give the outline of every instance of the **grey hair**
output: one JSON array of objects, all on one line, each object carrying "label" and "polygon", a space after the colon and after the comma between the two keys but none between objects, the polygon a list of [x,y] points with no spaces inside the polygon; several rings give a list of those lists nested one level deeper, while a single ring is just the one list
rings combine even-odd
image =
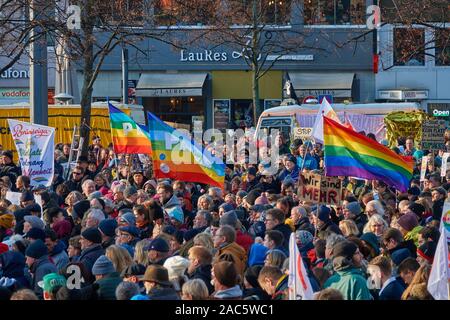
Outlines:
[{"label": "grey hair", "polygon": [[291,209],[293,210],[291,211],[295,210],[301,215],[299,216],[303,218],[308,216],[307,212],[305,208],[301,206],[297,206]]},{"label": "grey hair", "polygon": [[326,240],[326,247],[327,249],[331,249],[338,243],[346,240],[346,238],[344,236],[333,233],[329,235]]},{"label": "grey hair", "polygon": [[84,181],[82,185],[82,189],[86,188],[84,187],[87,186],[89,184],[94,184],[95,186],[95,182],[93,180],[89,179],[88,179]]},{"label": "grey hair", "polygon": [[385,212],[384,208],[380,201],[376,200],[372,200],[367,203],[366,207],[370,205],[373,205],[374,208],[380,216],[384,216]]},{"label": "grey hair", "polygon": [[93,208],[92,207],[89,211],[88,216],[90,216],[92,218],[96,219],[99,223],[105,219],[105,215],[101,209]]},{"label": "grey hair", "polygon": [[117,286],[115,293],[117,301],[118,300],[129,300],[134,296],[139,294],[139,287],[136,283],[124,281]]},{"label": "grey hair", "polygon": [[210,226],[213,219],[213,217],[209,211],[204,210],[200,210],[196,213],[202,215],[205,220],[207,221],[207,225]]},{"label": "grey hair", "polygon": [[204,281],[200,279],[192,279],[183,284],[182,289],[183,294],[188,294],[192,296],[193,300],[205,300],[209,297],[208,289]]}]

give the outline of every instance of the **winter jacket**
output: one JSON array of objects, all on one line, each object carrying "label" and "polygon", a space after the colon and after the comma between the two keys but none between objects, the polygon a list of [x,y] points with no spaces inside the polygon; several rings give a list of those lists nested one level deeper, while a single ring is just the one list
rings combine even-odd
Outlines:
[{"label": "winter jacket", "polygon": [[436,201],[433,201],[432,205],[432,209],[433,219],[436,220],[441,221],[441,219],[444,203],[444,199],[440,199]]},{"label": "winter jacket", "polygon": [[211,273],[212,265],[201,265],[195,269],[193,273],[189,274],[186,275],[190,279],[188,280],[197,279],[203,280],[208,289],[210,295],[214,292],[214,288],[211,283]]},{"label": "winter jacket", "polygon": [[152,288],[147,294],[151,301],[152,300],[180,300],[179,296],[178,296],[176,290],[171,287],[155,287],[157,288]]},{"label": "winter jacket", "polygon": [[288,171],[286,168],[282,170],[278,176],[278,180],[279,182],[283,182],[285,178],[289,176],[293,180],[296,182],[296,180],[297,182],[299,177],[300,171],[299,167],[296,164],[292,171]]},{"label": "winter jacket", "polygon": [[11,164],[0,165],[0,177],[7,176],[10,178],[13,188],[15,188],[15,184],[17,177],[21,175],[22,174],[21,169],[21,168],[17,166],[13,163],[9,163]]},{"label": "winter jacket", "polygon": [[22,253],[15,251],[8,251],[0,255],[0,264],[2,272],[1,276],[14,279],[18,282],[20,287],[30,288],[30,283],[31,279],[28,278],[25,274],[25,257]]},{"label": "winter jacket", "polygon": [[403,293],[406,288],[405,288],[404,284],[397,279],[395,279],[395,280],[391,282],[385,287],[381,293],[378,298],[378,300],[401,300],[401,297]]},{"label": "winter jacket", "polygon": [[59,270],[63,269],[69,262],[69,258],[65,250],[66,248],[63,242],[59,241],[58,242],[50,254],[50,258],[57,268]]},{"label": "winter jacket", "polygon": [[270,300],[270,296],[263,290],[260,288],[251,288],[247,289],[244,289],[243,292],[243,300]]},{"label": "winter jacket", "polygon": [[246,250],[246,252],[248,252],[250,248],[250,247],[253,243],[253,239],[247,234],[246,234],[239,230],[237,230],[236,237],[236,243],[238,244]]},{"label": "winter jacket", "polygon": [[289,251],[289,244],[290,236],[292,232],[289,226],[283,223],[277,225],[272,229],[275,230],[279,231],[283,234],[284,238],[282,246],[288,253]]},{"label": "winter jacket", "polygon": [[295,230],[304,230],[309,232],[313,235],[315,234],[315,230],[314,226],[310,223],[310,221],[308,217],[303,217],[301,218],[300,218],[295,226]]},{"label": "winter jacket", "polygon": [[79,191],[80,193],[82,192],[82,188],[81,188],[83,180],[76,181],[72,179],[68,180],[69,181],[64,182],[64,184],[68,189],[70,192],[73,191]]},{"label": "winter jacket", "polygon": [[283,275],[278,281],[276,286],[275,288],[275,292],[272,296],[271,300],[288,300],[288,278],[290,278],[286,275]]},{"label": "winter jacket", "polygon": [[319,168],[318,161],[317,163],[316,159],[309,154],[306,154],[304,159],[300,155],[298,156],[297,157],[297,165],[300,169],[315,170]]},{"label": "winter jacket", "polygon": [[100,256],[104,254],[104,250],[100,244],[95,244],[90,247],[83,250],[82,251],[80,257],[79,262],[83,263],[89,273],[89,274],[92,278],[92,268],[95,262]]},{"label": "winter jacket", "polygon": [[337,234],[340,235],[342,234],[341,231],[337,225],[330,220],[329,221],[325,223],[319,228],[318,227],[318,232],[323,231],[332,232]]},{"label": "winter jacket", "polygon": [[226,255],[231,255],[233,258],[237,269],[240,275],[242,276],[244,275],[244,271],[246,267],[247,261],[247,255],[245,249],[239,245],[235,242],[224,245],[220,248],[217,252],[215,257],[216,261],[222,260],[221,258]]},{"label": "winter jacket", "polygon": [[251,247],[249,251],[248,260],[248,266],[251,267],[256,265],[260,265],[263,266],[264,264],[265,258],[267,253],[269,249],[263,245],[258,243],[254,243]]},{"label": "winter jacket", "polygon": [[122,278],[121,278],[119,273],[118,272],[114,272],[107,275],[103,278],[96,281],[95,284],[96,282],[99,286],[99,287],[97,291],[97,295],[99,300],[116,300],[116,296],[115,292],[118,285],[122,282]]},{"label": "winter jacket", "polygon": [[50,261],[48,255],[44,255],[44,256],[34,262],[29,271],[33,274],[31,286],[38,298],[43,299],[43,289],[37,284],[42,281],[44,276],[50,273],[58,273],[56,266]]},{"label": "winter jacket", "polygon": [[235,285],[234,287],[224,290],[217,291],[212,294],[212,299],[227,300],[229,299],[234,300],[241,300],[242,298],[243,293],[239,285]]},{"label": "winter jacket", "polygon": [[366,215],[365,214],[361,214],[359,215],[353,219],[356,225],[357,226],[360,233],[361,234],[365,233],[363,231],[365,225],[367,224],[368,220]]},{"label": "winter jacket", "polygon": [[167,214],[170,218],[171,219],[175,219],[181,223],[185,222],[184,221],[184,215],[183,211],[181,207],[181,204],[178,198],[174,195],[165,203],[162,207],[166,215]]},{"label": "winter jacket", "polygon": [[333,288],[341,292],[345,300],[371,300],[373,299],[368,289],[366,279],[363,277],[361,272],[357,269],[353,267],[349,267],[338,271],[325,282],[324,288]]}]

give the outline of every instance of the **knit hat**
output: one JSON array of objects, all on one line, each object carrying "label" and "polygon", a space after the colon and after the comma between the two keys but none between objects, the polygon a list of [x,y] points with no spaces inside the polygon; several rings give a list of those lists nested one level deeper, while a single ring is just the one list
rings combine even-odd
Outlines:
[{"label": "knit hat", "polygon": [[219,208],[219,209],[222,208],[224,209],[224,212],[226,212],[234,210],[234,209],[233,205],[232,205],[228,203],[224,203],[220,205]]},{"label": "knit hat", "polygon": [[324,222],[327,222],[331,220],[330,216],[331,210],[327,207],[323,205],[320,205],[317,215],[318,219]]},{"label": "knit hat", "polygon": [[13,153],[9,150],[5,150],[0,152],[2,153],[0,154],[1,156],[5,156],[11,159],[12,161],[13,157]]},{"label": "knit hat", "polygon": [[264,205],[269,204],[269,201],[265,195],[264,194],[262,195],[255,200],[255,205]]},{"label": "knit hat", "polygon": [[25,256],[37,259],[39,259],[44,256],[48,254],[48,250],[47,247],[42,240],[38,239],[37,240],[30,244],[27,248],[25,252]]},{"label": "knit hat", "polygon": [[124,191],[124,197],[127,198],[131,197],[132,195],[137,194],[137,189],[133,186],[127,186]]},{"label": "knit hat", "polygon": [[30,215],[28,215],[24,217],[24,220],[30,224],[32,228],[36,228],[44,230],[45,226],[44,222],[38,217],[36,216]]},{"label": "knit hat", "polygon": [[364,233],[360,238],[360,240],[362,240],[366,242],[368,244],[375,250],[377,256],[380,252],[378,241],[378,240],[377,236],[374,233],[370,232],[366,232],[368,233]]},{"label": "knit hat", "polygon": [[295,232],[296,242],[297,244],[300,248],[305,246],[312,242],[314,238],[312,234],[308,231],[304,230],[298,230]]},{"label": "knit hat", "polygon": [[59,239],[63,238],[67,236],[70,236],[72,230],[72,226],[70,222],[67,220],[61,220],[63,221],[59,221],[53,225],[52,229],[54,230],[56,234]]},{"label": "knit hat", "polygon": [[45,241],[45,233],[43,229],[33,228],[31,228],[24,236],[24,238],[35,239],[35,240],[40,239],[43,241]]},{"label": "knit hat", "polygon": [[169,280],[168,270],[164,267],[160,265],[156,265],[154,264],[148,266],[144,275],[143,280],[144,281],[149,281],[158,283],[162,285],[170,286],[171,284]]},{"label": "knit hat", "polygon": [[252,237],[253,239],[257,237],[259,237],[263,238],[265,234],[266,228],[264,222],[260,221],[257,221],[251,225],[248,232]]},{"label": "knit hat", "polygon": [[417,254],[426,260],[431,264],[433,263],[434,256],[436,251],[436,243],[433,241],[428,241],[423,244],[417,249]]},{"label": "knit hat", "polygon": [[138,279],[142,279],[143,275],[145,274],[146,268],[141,264],[139,264],[135,263],[125,268],[121,273],[121,277],[123,278],[133,276],[137,277]]},{"label": "knit hat", "polygon": [[169,258],[164,262],[163,266],[168,270],[169,280],[175,280],[180,277],[184,275],[185,272],[189,265],[190,261],[187,259],[180,256],[174,256]]},{"label": "knit hat", "polygon": [[220,219],[219,224],[220,226],[227,225],[228,225],[234,228],[236,227],[236,224],[238,219],[235,211],[233,210],[231,211],[225,212]]},{"label": "knit hat", "polygon": [[258,204],[256,204],[250,207],[250,211],[261,212],[265,211],[266,209],[266,205]]},{"label": "knit hat", "polygon": [[8,251],[9,251],[9,247],[8,245],[4,243],[0,243],[0,255]]},{"label": "knit hat", "polygon": [[92,228],[88,228],[81,233],[81,236],[85,239],[97,244],[100,244],[102,241],[102,237],[100,231],[95,227],[90,227]]},{"label": "knit hat", "polygon": [[155,238],[149,243],[150,244],[143,249],[148,250],[153,250],[161,252],[169,252],[170,249],[168,244],[167,241],[162,238]]},{"label": "knit hat", "polygon": [[9,229],[13,227],[14,215],[12,214],[4,214],[0,216],[0,226],[6,229]]},{"label": "knit hat", "polygon": [[87,199],[90,201],[94,199],[99,199],[103,196],[101,192],[99,191],[95,191],[90,194],[89,195]]},{"label": "knit hat", "polygon": [[83,219],[84,215],[86,212],[90,207],[90,202],[87,200],[82,200],[74,204],[72,213],[72,217],[75,219]]},{"label": "knit hat", "polygon": [[120,219],[123,220],[130,225],[132,225],[134,226],[136,222],[134,214],[131,212],[127,212],[121,216]]},{"label": "knit hat", "polygon": [[334,258],[338,257],[342,257],[346,258],[350,260],[353,256],[358,248],[356,244],[350,241],[346,240],[347,241],[341,241],[334,245],[333,250],[333,256]]},{"label": "knit hat", "polygon": [[252,190],[244,197],[245,201],[251,205],[254,205],[257,198],[261,195],[260,192],[256,191],[257,190]]},{"label": "knit hat", "polygon": [[92,268],[92,274],[95,275],[104,275],[112,273],[116,271],[113,264],[105,255],[101,255],[95,262]]},{"label": "knit hat", "polygon": [[41,206],[39,204],[35,203],[29,205],[24,209],[27,210],[31,213],[32,212],[40,213],[42,210]]},{"label": "knit hat", "polygon": [[345,208],[350,211],[353,215],[358,216],[361,214],[362,210],[362,209],[359,203],[357,202],[351,202],[347,204]]},{"label": "knit hat", "polygon": [[296,156],[290,155],[288,157],[287,155],[286,161],[289,161],[294,163],[295,164],[297,163],[297,159],[294,157]]},{"label": "knit hat", "polygon": [[140,231],[137,227],[133,226],[124,226],[119,228],[120,231],[128,233],[134,237],[139,237]]},{"label": "knit hat", "polygon": [[20,198],[20,202],[31,201],[35,200],[34,199],[34,196],[32,192],[30,191],[25,191],[21,193]]},{"label": "knit hat", "polygon": [[417,203],[413,202],[415,203],[411,203],[408,208],[417,215],[418,218],[420,219],[424,213],[426,209],[425,208],[422,204]]},{"label": "knit hat", "polygon": [[256,176],[257,172],[256,168],[252,167],[250,167],[249,169],[248,167],[247,174],[249,175]]},{"label": "knit hat", "polygon": [[67,281],[65,277],[57,273],[48,273],[50,274],[46,274],[43,278],[43,280],[38,282],[39,287],[43,288],[43,291],[51,293],[57,287],[62,287],[66,286]]},{"label": "knit hat", "polygon": [[401,227],[409,232],[410,231],[415,228],[418,224],[418,220],[416,214],[412,213],[408,213],[400,217],[397,222]]},{"label": "knit hat", "polygon": [[104,235],[110,237],[114,237],[115,235],[115,229],[117,228],[118,224],[116,220],[114,219],[104,219],[106,220],[102,220],[99,225],[98,228]]},{"label": "knit hat", "polygon": [[236,196],[242,198],[246,197],[248,194],[246,191],[242,190],[241,190],[237,192]]}]

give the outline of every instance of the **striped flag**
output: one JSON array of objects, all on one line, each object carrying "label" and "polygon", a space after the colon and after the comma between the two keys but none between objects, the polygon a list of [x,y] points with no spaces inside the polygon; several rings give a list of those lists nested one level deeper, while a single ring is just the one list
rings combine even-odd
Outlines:
[{"label": "striped flag", "polygon": [[126,114],[108,102],[109,112],[110,116],[111,134],[115,153],[132,154],[152,154],[151,140],[149,134],[144,130],[133,120]]},{"label": "striped flag", "polygon": [[296,242],[295,233],[291,233],[289,245],[289,279],[288,283],[289,291],[289,300],[314,300],[314,295],[313,290],[307,274],[307,271],[304,264]]}]

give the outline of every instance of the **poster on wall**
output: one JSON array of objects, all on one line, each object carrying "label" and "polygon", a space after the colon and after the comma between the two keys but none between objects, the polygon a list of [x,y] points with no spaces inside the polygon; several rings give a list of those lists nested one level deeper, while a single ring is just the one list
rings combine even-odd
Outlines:
[{"label": "poster on wall", "polygon": [[229,121],[230,113],[230,100],[228,99],[224,99],[216,100],[217,99],[213,100],[213,108],[214,116],[213,127],[216,129],[223,130],[227,129]]}]

